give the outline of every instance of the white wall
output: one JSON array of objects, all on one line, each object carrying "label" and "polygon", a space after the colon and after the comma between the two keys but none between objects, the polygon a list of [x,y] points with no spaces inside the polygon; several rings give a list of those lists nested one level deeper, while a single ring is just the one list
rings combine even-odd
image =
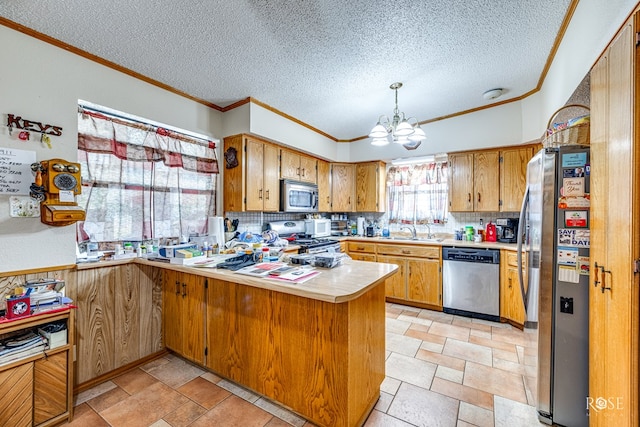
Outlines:
[{"label": "white wall", "polygon": [[[220,139],[222,132],[222,114],[212,109],[130,77],[0,25],[0,36],[3,46],[11,46],[11,52],[4,56],[0,70],[0,114],[2,118],[0,125],[0,147],[34,151],[38,160],[60,158],[77,161],[77,101],[81,99],[170,125]],[[9,214],[9,196],[0,194],[0,272],[41,268],[75,264],[75,226],[55,227],[42,224],[38,218],[12,218]],[[62,137],[51,137],[52,149],[47,148],[36,140],[24,142],[17,139],[17,131],[11,137],[6,126],[7,114],[19,115],[24,118],[64,127]]]}]

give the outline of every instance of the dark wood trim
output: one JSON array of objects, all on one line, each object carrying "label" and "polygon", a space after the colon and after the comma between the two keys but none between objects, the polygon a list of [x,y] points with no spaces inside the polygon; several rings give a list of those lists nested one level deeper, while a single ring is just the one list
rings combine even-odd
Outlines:
[{"label": "dark wood trim", "polygon": [[33,269],[21,270],[5,272],[0,272],[0,277],[18,276],[20,275],[35,274],[39,273],[56,271],[65,270],[75,270],[77,266],[75,263],[71,265],[64,265],[48,267],[37,268]]}]

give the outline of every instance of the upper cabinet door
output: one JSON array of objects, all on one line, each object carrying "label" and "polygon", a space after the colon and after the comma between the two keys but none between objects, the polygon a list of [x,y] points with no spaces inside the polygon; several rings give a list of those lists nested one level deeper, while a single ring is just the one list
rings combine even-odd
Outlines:
[{"label": "upper cabinet door", "polygon": [[355,182],[356,190],[356,211],[361,212],[384,212],[386,208],[386,165],[382,162],[367,162],[356,164],[356,178]]},{"label": "upper cabinet door", "polygon": [[317,179],[319,199],[319,212],[326,212],[331,211],[331,198],[330,175],[330,165],[328,161],[318,160],[317,165]]},{"label": "upper cabinet door", "polygon": [[263,211],[264,187],[263,167],[264,163],[264,143],[247,138],[246,143],[246,162],[247,160],[246,170],[248,175],[246,181],[246,211]]},{"label": "upper cabinet door", "polygon": [[263,211],[276,212],[279,210],[279,178],[278,149],[276,146],[269,144],[264,144],[263,161]]},{"label": "upper cabinet door", "polygon": [[474,210],[477,212],[497,212],[499,208],[500,191],[499,190],[499,151],[486,151],[474,154]]},{"label": "upper cabinet door", "polygon": [[355,207],[355,186],[354,182],[355,176],[355,166],[352,164],[331,164],[331,182],[332,204],[332,212],[353,212]]},{"label": "upper cabinet door", "polygon": [[523,148],[511,149],[501,151],[500,172],[500,210],[503,212],[516,212],[520,211],[523,198],[526,186],[526,173],[527,165],[533,154],[532,146]]},{"label": "upper cabinet door", "polygon": [[473,153],[460,153],[458,154],[451,154],[448,156],[449,160],[449,211],[456,212],[472,212],[474,209],[474,190],[473,179],[474,173],[473,169],[474,163],[473,158]]},{"label": "upper cabinet door", "polygon": [[280,171],[282,179],[300,180],[300,155],[285,149],[280,149]]}]

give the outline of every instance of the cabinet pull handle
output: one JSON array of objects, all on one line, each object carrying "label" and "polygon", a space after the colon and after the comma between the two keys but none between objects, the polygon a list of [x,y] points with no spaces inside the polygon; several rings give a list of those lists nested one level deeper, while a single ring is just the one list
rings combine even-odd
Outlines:
[{"label": "cabinet pull handle", "polygon": [[409,250],[403,249],[402,252],[404,254],[411,254],[411,251]]},{"label": "cabinet pull handle", "polygon": [[179,281],[177,281],[175,282],[176,288],[176,295],[179,295],[180,293],[180,285]]},{"label": "cabinet pull handle", "polygon": [[266,193],[266,200],[269,200],[269,191],[271,190],[266,190],[265,195]]},{"label": "cabinet pull handle", "polygon": [[327,196],[327,203],[330,203],[330,196]]},{"label": "cabinet pull handle", "polygon": [[468,203],[472,202],[471,201],[471,193],[468,193]]},{"label": "cabinet pull handle", "polygon": [[297,169],[296,175],[297,174],[299,176],[301,176],[301,170],[299,166]]},{"label": "cabinet pull handle", "polygon": [[477,200],[479,204],[481,201],[481,195],[478,191],[478,196]]},{"label": "cabinet pull handle", "polygon": [[306,177],[306,169],[304,168],[302,168],[302,171],[301,176]]},{"label": "cabinet pull handle", "polygon": [[186,295],[186,284],[184,283],[182,283],[182,287],[183,291],[182,296],[183,298],[186,297],[187,293]]},{"label": "cabinet pull handle", "polygon": [[357,247],[357,250],[362,251],[364,250],[364,247]]},{"label": "cabinet pull handle", "polygon": [[262,199],[263,197],[263,191],[261,188],[259,191],[259,199]]},{"label": "cabinet pull handle", "polygon": [[[601,288],[601,292],[604,293],[606,289],[607,290],[611,290],[611,287],[607,287],[605,284],[605,275],[606,273],[611,274],[613,273],[609,270],[605,270],[605,267],[600,265],[600,267],[596,262],[594,265],[596,269],[596,273],[599,268],[602,275]],[[597,280],[596,283],[598,283]]]}]

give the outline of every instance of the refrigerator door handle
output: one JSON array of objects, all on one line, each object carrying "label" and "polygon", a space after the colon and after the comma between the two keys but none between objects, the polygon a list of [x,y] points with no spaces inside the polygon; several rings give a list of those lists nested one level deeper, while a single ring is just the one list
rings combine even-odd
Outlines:
[{"label": "refrigerator door handle", "polygon": [[[526,314],[528,307],[528,289],[526,292],[524,285],[522,254],[523,242],[523,230],[518,229],[517,236],[517,255],[518,275],[525,312]],[[519,220],[519,227],[526,227],[525,221],[526,213],[529,203],[529,186],[527,184],[524,195]]]}]

